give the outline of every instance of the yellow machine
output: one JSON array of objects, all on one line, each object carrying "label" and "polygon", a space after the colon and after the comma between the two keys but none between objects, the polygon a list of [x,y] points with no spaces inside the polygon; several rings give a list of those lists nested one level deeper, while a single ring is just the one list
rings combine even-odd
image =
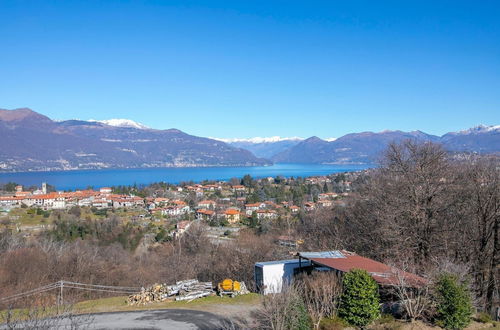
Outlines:
[{"label": "yellow machine", "polygon": [[222,282],[218,283],[218,292],[220,296],[227,295],[233,297],[241,293],[241,283],[237,281],[234,281],[230,279],[224,279]]}]

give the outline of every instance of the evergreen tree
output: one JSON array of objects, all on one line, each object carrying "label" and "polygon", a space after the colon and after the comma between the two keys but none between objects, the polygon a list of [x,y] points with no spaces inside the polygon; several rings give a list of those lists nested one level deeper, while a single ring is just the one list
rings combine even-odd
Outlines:
[{"label": "evergreen tree", "polygon": [[252,177],[251,176],[247,174],[242,179],[241,184],[248,188],[253,186],[254,182]]},{"label": "evergreen tree", "polygon": [[470,322],[473,311],[470,293],[466,283],[461,283],[456,275],[450,274],[442,274],[439,279],[435,287],[437,307],[437,325],[438,325],[447,329],[464,329]]},{"label": "evergreen tree", "polygon": [[8,192],[14,192],[16,187],[18,184],[14,182],[9,182],[7,183],[3,186],[3,189]]},{"label": "evergreen tree", "polygon": [[257,228],[258,224],[259,226],[259,220],[256,211],[253,211],[249,222],[249,227],[253,228]]},{"label": "evergreen tree", "polygon": [[341,298],[339,309],[339,316],[352,325],[362,327],[367,325],[380,316],[378,285],[368,273],[364,270],[354,269],[345,274],[343,278],[343,283],[344,291]]}]

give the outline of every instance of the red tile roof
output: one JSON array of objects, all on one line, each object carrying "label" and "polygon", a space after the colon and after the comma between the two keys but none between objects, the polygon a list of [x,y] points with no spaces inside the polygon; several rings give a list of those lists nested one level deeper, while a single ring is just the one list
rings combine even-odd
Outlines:
[{"label": "red tile roof", "polygon": [[227,209],[224,213],[227,215],[236,215],[240,213],[238,210],[234,209]]}]

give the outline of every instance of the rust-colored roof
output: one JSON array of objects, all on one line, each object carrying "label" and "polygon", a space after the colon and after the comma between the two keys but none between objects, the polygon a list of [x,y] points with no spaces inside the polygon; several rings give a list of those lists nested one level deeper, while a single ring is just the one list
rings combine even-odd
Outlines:
[{"label": "rust-colored roof", "polygon": [[47,194],[33,195],[32,199],[53,199],[64,198],[64,195],[56,193],[57,192],[52,192]]},{"label": "rust-colored roof", "polygon": [[239,210],[233,209],[227,209],[224,213],[227,215],[236,215],[240,213]]},{"label": "rust-colored roof", "polygon": [[249,204],[245,204],[245,207],[260,207],[261,203],[251,203]]},{"label": "rust-colored roof", "polygon": [[0,201],[12,201],[17,200],[17,201],[25,199],[23,197],[11,196],[6,196],[4,197],[0,197]]},{"label": "rust-colored roof", "polygon": [[212,210],[202,209],[200,209],[196,212],[200,214],[210,215],[210,216],[214,214],[216,212]]},{"label": "rust-colored roof", "polygon": [[345,254],[343,251],[345,258],[310,258],[310,260],[317,264],[331,268],[343,272],[347,272],[353,269],[359,269],[366,270],[376,282],[382,285],[396,285],[400,283],[399,276],[401,276],[405,281],[407,286],[412,286],[419,287],[427,283],[427,280],[417,275],[409,273],[365,257],[354,254]]},{"label": "rust-colored roof", "polygon": [[16,191],[15,196],[26,196],[31,195],[31,192],[29,191],[19,191],[21,192],[17,192]]}]

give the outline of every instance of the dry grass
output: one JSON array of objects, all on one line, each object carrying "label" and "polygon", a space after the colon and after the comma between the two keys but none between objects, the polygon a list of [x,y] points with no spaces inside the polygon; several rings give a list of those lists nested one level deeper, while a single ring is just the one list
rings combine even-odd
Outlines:
[{"label": "dry grass", "polygon": [[[186,309],[204,311],[228,317],[235,316],[242,318],[249,317],[251,311],[256,309],[260,304],[260,295],[253,293],[239,296],[234,298],[214,296],[210,296],[197,299],[190,302],[186,301],[167,301],[138,306],[133,306],[127,305],[127,296],[111,297],[85,301],[77,303],[72,307],[72,312],[76,314],[88,314],[112,312],[148,310],[167,309]],[[22,319],[27,310],[21,309],[17,309],[12,311],[16,317]],[[46,316],[56,315],[58,309],[54,306],[45,310]],[[0,320],[2,320],[7,311],[0,311]]]},{"label": "dry grass", "polygon": [[127,304],[127,297],[123,296],[117,297],[105,298],[80,302],[75,305],[75,310],[79,313],[97,313],[121,311],[147,310],[162,309],[190,309],[213,312],[231,306],[239,306],[248,309],[256,308],[260,303],[260,295],[253,293],[239,296],[234,298],[214,296],[210,296],[197,299],[190,302],[186,301],[169,301],[153,303],[145,305],[135,305],[131,306]]}]

